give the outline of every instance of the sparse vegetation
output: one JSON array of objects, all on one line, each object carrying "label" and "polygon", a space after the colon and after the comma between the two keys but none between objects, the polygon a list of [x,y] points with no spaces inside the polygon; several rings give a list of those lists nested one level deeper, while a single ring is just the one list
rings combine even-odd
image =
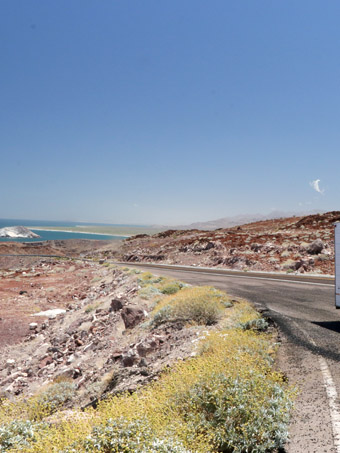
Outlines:
[{"label": "sparse vegetation", "polygon": [[271,451],[282,446],[287,436],[287,426],[293,392],[284,384],[280,375],[271,369],[270,342],[266,337],[247,331],[233,329],[208,335],[201,342],[201,353],[195,358],[179,364],[170,372],[165,373],[158,381],[132,395],[126,394],[102,401],[96,411],[92,410],[93,416],[85,424],[75,419],[39,432],[38,440],[26,452],[47,452],[52,444],[65,453],[97,451],[104,452],[175,452],[200,453],[219,452]]},{"label": "sparse vegetation", "polygon": [[184,286],[182,283],[175,281],[164,284],[161,288],[161,292],[166,295],[171,295],[176,293],[181,290]]},{"label": "sparse vegetation", "polygon": [[244,330],[245,330],[266,331],[269,325],[267,321],[263,318],[256,318],[247,321],[243,323],[240,323],[240,327]]},{"label": "sparse vegetation", "polygon": [[[76,391],[72,381],[55,382],[37,395],[27,399],[20,399],[13,403],[5,400],[0,406],[0,452],[49,453],[86,453],[95,451],[109,453],[204,453],[257,451],[262,452],[273,451],[283,445],[287,437],[287,427],[293,392],[283,380],[280,374],[272,370],[273,358],[272,338],[263,332],[267,327],[267,322],[244,300],[232,301],[228,295],[212,287],[192,287],[176,281],[144,273],[138,275],[139,297],[150,297],[150,304],[155,304],[146,329],[159,326],[165,323],[181,323],[183,328],[195,329],[198,335],[192,344],[194,352],[189,359],[177,362],[174,366],[163,371],[156,381],[138,389],[133,393],[120,393],[100,401],[96,409],[90,408],[83,412],[73,408],[71,417],[66,416],[64,407],[70,407]],[[193,325],[212,326],[216,327],[193,327]],[[95,308],[90,304],[84,311]]]},{"label": "sparse vegetation", "polygon": [[25,451],[25,448],[29,448],[35,440],[35,434],[38,428],[41,432],[41,430],[46,428],[46,425],[35,423],[29,420],[15,420],[9,423],[0,425],[0,452],[5,452],[11,450],[13,446],[18,451]]},{"label": "sparse vegetation", "polygon": [[229,301],[228,297],[223,293],[211,287],[195,287],[184,289],[177,294],[167,296],[160,301],[155,308],[152,314],[152,324],[157,326],[165,322],[187,322],[202,325],[212,325],[217,323],[222,316],[225,307],[224,303]]},{"label": "sparse vegetation", "polygon": [[76,392],[75,387],[73,383],[68,381],[61,381],[48,386],[47,389],[30,400],[29,409],[30,418],[35,420],[39,420],[45,417],[45,416],[50,415],[59,410],[68,402],[74,398]]}]

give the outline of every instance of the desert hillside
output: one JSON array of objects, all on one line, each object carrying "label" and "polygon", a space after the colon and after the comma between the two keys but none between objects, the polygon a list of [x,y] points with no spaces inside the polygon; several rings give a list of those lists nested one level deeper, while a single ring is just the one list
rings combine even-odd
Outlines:
[{"label": "desert hillside", "polygon": [[118,251],[107,250],[102,256],[112,257],[127,262],[149,262],[216,267],[241,270],[260,271],[334,274],[334,223],[340,220],[340,210],[326,213],[299,217],[293,217],[255,222],[236,227],[211,231],[189,230],[170,230],[153,235],[138,235],[124,241]]}]

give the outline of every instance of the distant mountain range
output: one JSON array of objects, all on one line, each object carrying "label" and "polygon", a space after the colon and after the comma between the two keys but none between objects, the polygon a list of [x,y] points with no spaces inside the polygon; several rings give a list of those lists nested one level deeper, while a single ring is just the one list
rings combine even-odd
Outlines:
[{"label": "distant mountain range", "polygon": [[187,225],[180,225],[168,227],[170,229],[179,229],[183,230],[187,229],[210,230],[214,230],[220,228],[230,228],[232,227],[250,223],[266,220],[296,216],[296,217],[320,213],[324,213],[324,210],[312,210],[308,211],[301,212],[285,211],[272,211],[267,214],[249,214],[227,217],[222,218],[210,221],[202,222],[197,222]]}]

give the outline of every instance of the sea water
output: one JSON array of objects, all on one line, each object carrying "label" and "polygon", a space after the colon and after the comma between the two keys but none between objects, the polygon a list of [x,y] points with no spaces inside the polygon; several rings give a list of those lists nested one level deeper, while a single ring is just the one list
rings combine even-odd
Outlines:
[{"label": "sea water", "polygon": [[[52,240],[79,239],[106,240],[120,240],[125,238],[125,236],[120,236],[96,234],[91,234],[75,232],[52,231],[32,229],[32,231],[40,236],[40,238],[0,238],[0,241],[7,242],[13,241],[20,242],[30,242]],[[66,222],[34,220],[16,219],[0,219],[0,228],[16,226],[25,226],[30,229],[30,226],[53,227],[61,227],[66,229],[70,227],[74,227],[78,225],[86,226],[87,225],[104,225],[102,224],[92,224],[77,222],[78,223],[70,222]]]}]

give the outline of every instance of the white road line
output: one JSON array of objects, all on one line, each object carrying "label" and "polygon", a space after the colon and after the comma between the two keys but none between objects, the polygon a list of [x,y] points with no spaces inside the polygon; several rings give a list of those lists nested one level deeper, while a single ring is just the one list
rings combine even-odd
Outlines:
[{"label": "white road line", "polygon": [[[329,368],[326,361],[322,356],[318,356],[319,365],[323,378],[325,388],[328,400],[334,440],[334,445],[336,449],[337,453],[340,453],[340,408],[338,402],[338,394]],[[305,337],[309,340],[311,344],[317,347],[316,343],[306,331],[294,321],[291,322],[305,335]]]},{"label": "white road line", "polygon": [[[322,283],[318,283],[301,281],[281,279],[266,277],[254,277],[250,275],[243,276],[239,275],[224,274],[218,273],[198,271],[193,270],[171,269],[167,268],[163,270],[168,270],[177,272],[190,273],[213,276],[224,277],[240,278],[260,280],[274,281],[282,283],[289,283],[309,285],[316,286],[321,286],[334,287],[334,284]],[[162,272],[162,268],[154,268],[161,272]],[[147,267],[152,268],[151,266],[144,266]],[[133,267],[133,265],[130,266]]]}]

